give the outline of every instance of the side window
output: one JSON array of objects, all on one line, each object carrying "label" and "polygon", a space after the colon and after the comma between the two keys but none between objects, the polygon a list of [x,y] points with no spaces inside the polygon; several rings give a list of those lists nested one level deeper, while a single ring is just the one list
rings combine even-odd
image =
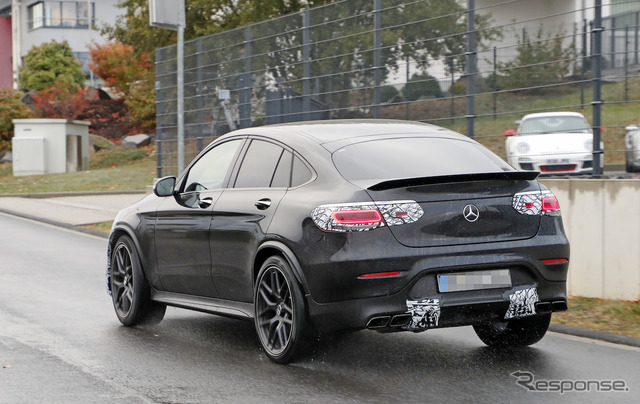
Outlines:
[{"label": "side window", "polygon": [[300,158],[294,156],[292,177],[291,186],[294,187],[301,185],[311,180],[313,175],[309,168],[304,164]]},{"label": "side window", "polygon": [[191,168],[187,176],[184,192],[189,192],[224,188],[224,180],[228,172],[239,147],[242,145],[242,139],[237,139],[219,145],[210,150],[197,161]]},{"label": "side window", "polygon": [[289,187],[290,185],[292,162],[292,158],[293,156],[291,152],[285,150],[281,157],[271,182],[271,187]]},{"label": "side window", "polygon": [[284,151],[283,148],[272,143],[253,139],[243,159],[234,187],[239,188],[264,187],[270,187],[278,164]]}]

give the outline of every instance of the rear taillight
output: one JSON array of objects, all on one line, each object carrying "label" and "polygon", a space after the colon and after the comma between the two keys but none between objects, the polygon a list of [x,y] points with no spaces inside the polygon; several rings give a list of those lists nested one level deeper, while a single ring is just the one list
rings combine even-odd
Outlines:
[{"label": "rear taillight", "polygon": [[526,215],[537,215],[560,216],[560,207],[556,197],[550,190],[545,190],[543,191],[538,191],[519,193],[514,195],[512,202],[514,209],[520,213]]},{"label": "rear taillight", "polygon": [[311,216],[315,224],[321,229],[327,231],[345,232],[350,231],[366,231],[385,226],[393,226],[407,224],[416,222],[424,213],[419,204],[414,201],[409,200],[407,201],[393,201],[335,204],[330,204],[318,206],[312,211]]}]

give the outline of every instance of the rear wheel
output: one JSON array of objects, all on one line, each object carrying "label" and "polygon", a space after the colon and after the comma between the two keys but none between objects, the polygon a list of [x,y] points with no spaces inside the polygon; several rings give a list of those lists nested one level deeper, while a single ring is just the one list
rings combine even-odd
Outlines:
[{"label": "rear wheel", "polygon": [[306,310],[303,295],[290,267],[286,260],[278,256],[272,256],[264,262],[258,274],[254,293],[255,311],[255,326],[262,346],[267,356],[276,363],[288,363],[304,352],[309,345],[309,341],[305,338],[307,322]]},{"label": "rear wheel", "polygon": [[150,299],[150,289],[144,276],[137,251],[133,242],[130,237],[123,235],[117,241],[113,250],[111,265],[111,288],[113,305],[117,316],[121,323],[126,326],[145,325],[158,323],[164,318],[166,305],[154,302]]},{"label": "rear wheel", "polygon": [[486,345],[496,347],[520,347],[535,344],[543,338],[549,326],[551,318],[551,314],[545,314],[517,319],[512,319],[505,322],[477,325],[473,327],[478,336]]}]

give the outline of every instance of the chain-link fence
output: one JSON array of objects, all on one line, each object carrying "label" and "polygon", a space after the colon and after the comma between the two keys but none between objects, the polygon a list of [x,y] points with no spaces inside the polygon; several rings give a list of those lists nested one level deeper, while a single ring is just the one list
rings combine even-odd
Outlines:
[{"label": "chain-link fence", "polygon": [[[445,126],[476,139],[517,167],[557,173],[573,171],[625,176],[626,153],[625,126],[639,123],[640,79],[637,74],[640,67],[640,1],[610,0],[539,1],[535,0],[348,0],[335,3],[184,43],[184,114],[185,162],[189,161],[210,141],[232,129],[293,121],[350,118],[410,119]],[[177,174],[176,46],[156,50],[158,176]],[[567,111],[584,114],[589,126],[584,130],[576,117],[544,116],[520,125],[515,136],[506,136],[526,114]],[[553,136],[526,136],[551,131]]]}]

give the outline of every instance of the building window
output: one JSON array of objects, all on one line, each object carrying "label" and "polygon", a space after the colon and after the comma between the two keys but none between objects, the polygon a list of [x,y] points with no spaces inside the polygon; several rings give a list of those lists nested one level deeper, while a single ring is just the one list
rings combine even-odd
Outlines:
[{"label": "building window", "polygon": [[42,1],[33,4],[28,7],[28,29],[35,29],[44,27],[65,28],[89,28],[89,17],[93,21],[95,17],[95,3],[91,2],[90,5],[85,1]]}]

